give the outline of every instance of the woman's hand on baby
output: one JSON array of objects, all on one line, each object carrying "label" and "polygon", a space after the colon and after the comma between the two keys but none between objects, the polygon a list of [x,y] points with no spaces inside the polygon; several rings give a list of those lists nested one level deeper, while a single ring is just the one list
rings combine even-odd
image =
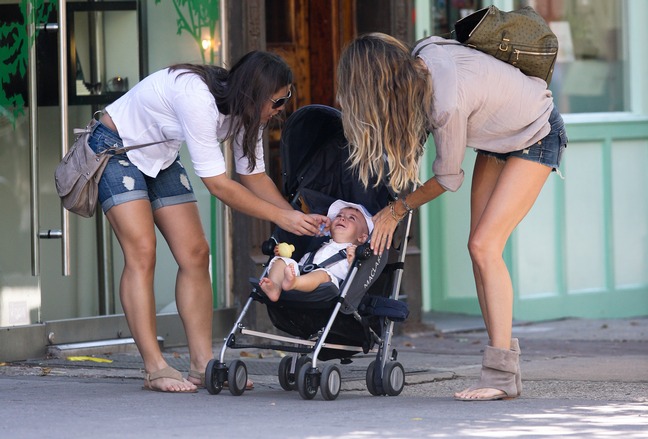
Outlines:
[{"label": "woman's hand on baby", "polygon": [[304,235],[319,236],[319,227],[322,222],[331,222],[328,218],[322,215],[312,214],[305,214],[297,210],[286,210],[281,223],[276,225],[287,231],[299,236]]},{"label": "woman's hand on baby", "polygon": [[399,222],[393,218],[389,207],[386,207],[372,217],[374,228],[372,234],[370,246],[375,255],[381,255],[385,249],[389,249],[391,245],[393,234]]}]

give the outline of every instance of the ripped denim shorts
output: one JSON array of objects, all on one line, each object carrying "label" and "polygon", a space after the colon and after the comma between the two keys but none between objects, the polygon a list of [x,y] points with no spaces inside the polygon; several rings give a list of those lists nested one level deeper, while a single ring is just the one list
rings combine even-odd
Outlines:
[{"label": "ripped denim shorts", "polygon": [[[145,199],[150,201],[153,211],[161,207],[197,201],[186,171],[178,156],[173,164],[160,172],[155,178],[150,177],[141,172],[129,159],[126,154],[116,154],[110,158],[99,183],[99,201],[105,214],[113,206],[136,200]],[[96,152],[100,152],[115,145],[119,147],[124,146],[119,135],[98,121],[87,143]]]},{"label": "ripped denim shorts", "polygon": [[549,121],[551,129],[548,135],[539,141],[524,149],[507,153],[498,153],[481,150],[477,150],[478,153],[498,160],[505,161],[510,157],[518,157],[527,160],[534,161],[549,167],[556,171],[559,166],[568,141],[563,120],[558,110],[554,107],[550,116]]}]

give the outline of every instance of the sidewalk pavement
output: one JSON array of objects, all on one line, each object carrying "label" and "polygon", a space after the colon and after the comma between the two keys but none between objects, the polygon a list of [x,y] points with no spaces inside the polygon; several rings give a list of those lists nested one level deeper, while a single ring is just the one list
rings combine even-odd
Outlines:
[{"label": "sidewalk pavement", "polygon": [[[607,409],[614,411],[615,404],[625,404],[622,426],[606,435],[585,433],[571,437],[612,437],[620,433],[628,438],[648,437],[648,317],[621,319],[569,319],[532,323],[518,322],[514,324],[513,336],[519,338],[522,352],[521,363],[524,390],[517,409],[534,413],[571,401],[584,406],[601,401]],[[406,387],[399,398],[410,413],[419,404],[418,398],[438,404],[437,411],[449,411],[448,418],[434,421],[437,428],[444,425],[453,432],[443,435],[418,435],[415,429],[406,434],[403,430],[392,436],[383,432],[381,437],[475,437],[472,433],[463,435],[456,433],[456,428],[473,416],[479,421],[483,417],[500,417],[499,411],[509,412],[511,405],[499,409],[496,403],[458,403],[451,398],[453,393],[471,385],[480,374],[482,349],[488,340],[480,317],[438,314],[426,314],[422,325],[405,327],[394,336],[392,347],[398,351],[398,360],[406,371]],[[0,365],[0,406],[10,401],[2,390],[7,378],[43,387],[41,394],[48,392],[43,377],[83,379],[86,384],[111,382],[129,383],[129,388],[139,388],[142,383],[142,364],[138,352],[132,351],[95,355],[94,361],[74,361],[70,358],[38,359]],[[265,397],[281,392],[276,372],[283,352],[261,349],[227,350],[226,362],[239,358],[245,362],[250,377],[255,383],[255,389],[249,393],[265,406]],[[351,364],[339,365],[342,377],[342,392],[336,401],[355,395],[367,396],[365,375],[368,364],[375,356],[354,356]],[[166,350],[165,355],[170,365],[184,372],[188,371],[188,354],[186,348]],[[371,435],[345,436],[338,431],[332,435],[308,437],[375,437]],[[553,434],[533,434],[519,430],[516,434],[547,438]],[[223,341],[214,344],[214,353],[218,357]],[[608,414],[600,413],[594,422],[604,422]],[[0,414],[0,436],[5,422]],[[465,417],[461,420],[452,419],[459,412]],[[375,401],[383,401],[381,397],[370,397]],[[205,395],[217,399],[223,396]],[[290,395],[297,401],[300,395]],[[500,431],[500,438],[508,433]],[[112,362],[95,362],[104,359]],[[306,437],[299,435],[282,437]]]}]

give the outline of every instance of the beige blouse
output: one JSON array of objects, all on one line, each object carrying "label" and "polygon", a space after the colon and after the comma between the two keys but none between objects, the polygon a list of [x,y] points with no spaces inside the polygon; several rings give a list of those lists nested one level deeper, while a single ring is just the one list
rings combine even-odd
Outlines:
[{"label": "beige blouse", "polygon": [[[440,37],[431,37],[417,44],[413,53],[423,46],[418,56],[424,61],[430,72],[433,90],[433,99],[428,113],[430,127],[436,146],[436,158],[433,164],[433,171],[438,181],[446,190],[455,191],[462,185],[464,173],[461,167],[467,147],[500,153],[505,153],[526,148],[546,136],[550,130],[548,120],[554,105],[551,91],[547,89],[547,84],[542,79],[526,76],[516,68],[491,56]],[[434,41],[443,42],[450,41],[454,44],[427,44]]]}]

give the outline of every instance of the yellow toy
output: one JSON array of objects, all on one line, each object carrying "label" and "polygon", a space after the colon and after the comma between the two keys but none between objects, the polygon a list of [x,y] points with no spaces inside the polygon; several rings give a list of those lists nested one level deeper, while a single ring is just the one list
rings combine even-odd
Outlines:
[{"label": "yellow toy", "polygon": [[292,254],[295,249],[294,245],[283,242],[278,244],[278,248],[279,256],[291,258]]}]

